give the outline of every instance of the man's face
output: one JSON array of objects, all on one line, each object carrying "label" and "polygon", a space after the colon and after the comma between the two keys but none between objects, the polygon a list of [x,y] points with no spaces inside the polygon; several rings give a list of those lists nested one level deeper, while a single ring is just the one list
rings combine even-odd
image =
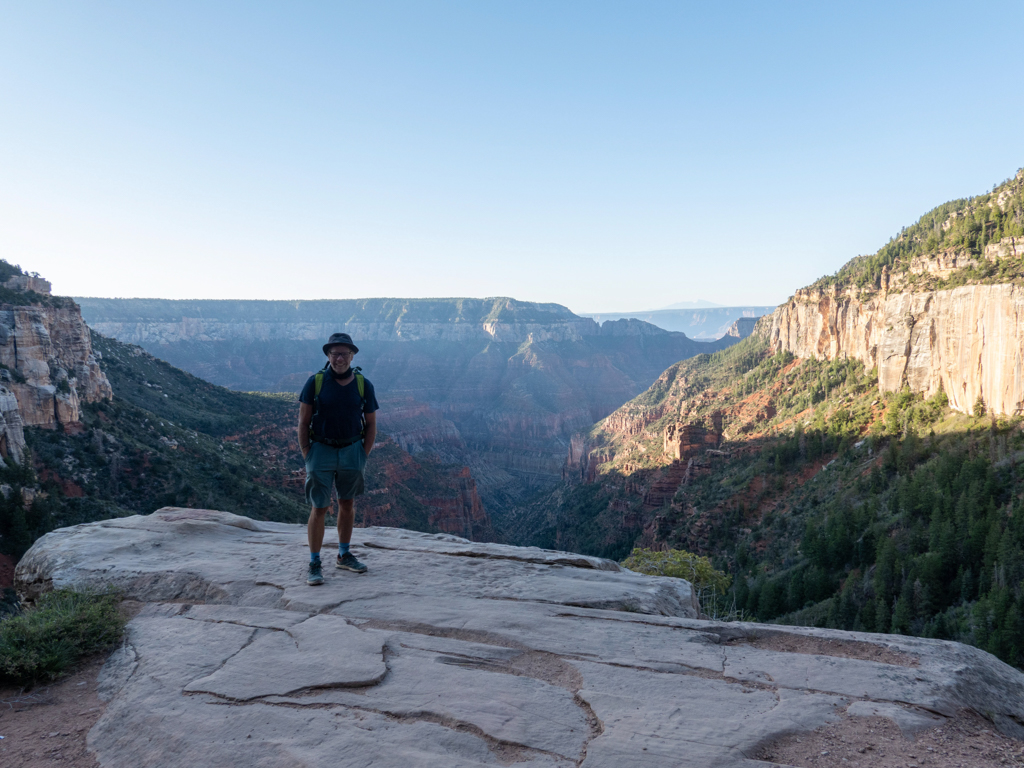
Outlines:
[{"label": "man's face", "polygon": [[341,345],[336,345],[329,349],[328,357],[331,368],[336,374],[343,374],[348,371],[355,352],[353,352],[349,347]]}]

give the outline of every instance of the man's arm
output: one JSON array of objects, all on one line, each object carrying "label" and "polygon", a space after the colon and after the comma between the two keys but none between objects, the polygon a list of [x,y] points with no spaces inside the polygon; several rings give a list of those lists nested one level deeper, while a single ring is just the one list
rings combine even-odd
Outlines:
[{"label": "man's arm", "polygon": [[364,413],[365,424],[364,439],[364,453],[369,456],[374,446],[377,428],[376,427],[376,412]]},{"label": "man's arm", "polygon": [[310,424],[313,412],[313,404],[300,403],[298,427],[298,437],[299,447],[304,459],[306,458],[311,447],[310,432]]}]

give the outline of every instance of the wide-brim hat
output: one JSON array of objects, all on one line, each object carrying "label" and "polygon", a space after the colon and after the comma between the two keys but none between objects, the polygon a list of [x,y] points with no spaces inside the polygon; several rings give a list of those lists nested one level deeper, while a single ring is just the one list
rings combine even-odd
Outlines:
[{"label": "wide-brim hat", "polygon": [[330,337],[327,343],[323,345],[323,351],[325,355],[329,355],[329,350],[334,346],[343,345],[351,348],[354,353],[358,353],[358,348],[353,342],[350,335],[345,333],[333,333]]}]

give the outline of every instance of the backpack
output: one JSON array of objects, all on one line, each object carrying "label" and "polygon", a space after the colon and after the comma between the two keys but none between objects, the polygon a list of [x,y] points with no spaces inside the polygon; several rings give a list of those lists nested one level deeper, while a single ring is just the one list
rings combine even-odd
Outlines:
[{"label": "backpack", "polygon": [[[362,436],[365,432],[365,408],[366,404],[365,391],[365,379],[361,372],[361,368],[354,367],[350,369],[354,374],[360,399],[360,413],[362,428],[360,435]],[[317,415],[320,411],[320,402],[319,397],[322,387],[325,373],[329,370],[329,362],[326,366],[315,374],[314,403],[313,416]],[[310,427],[312,435],[312,418]]]}]

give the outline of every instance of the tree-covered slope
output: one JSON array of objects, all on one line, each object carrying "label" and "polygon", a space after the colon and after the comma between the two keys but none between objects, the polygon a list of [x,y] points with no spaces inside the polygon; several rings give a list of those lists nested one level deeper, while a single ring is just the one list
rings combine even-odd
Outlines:
[{"label": "tree-covered slope", "polygon": [[[926,401],[908,391],[879,396],[874,373],[851,361],[798,360],[787,354],[772,355],[761,338],[753,337],[729,349],[682,362],[666,371],[654,386],[595,427],[588,440],[578,482],[567,485],[523,516],[521,532],[538,531],[531,542],[621,557],[634,545],[683,549],[707,556],[735,578],[727,602],[748,619],[955,639],[977,645],[1018,666],[1024,666],[1024,496],[1024,432],[1021,421],[957,414],[946,408],[944,394]],[[665,434],[680,424],[712,424],[717,413],[723,424],[722,440],[701,445],[681,460],[666,452]],[[675,490],[660,498],[667,479]]]}]

